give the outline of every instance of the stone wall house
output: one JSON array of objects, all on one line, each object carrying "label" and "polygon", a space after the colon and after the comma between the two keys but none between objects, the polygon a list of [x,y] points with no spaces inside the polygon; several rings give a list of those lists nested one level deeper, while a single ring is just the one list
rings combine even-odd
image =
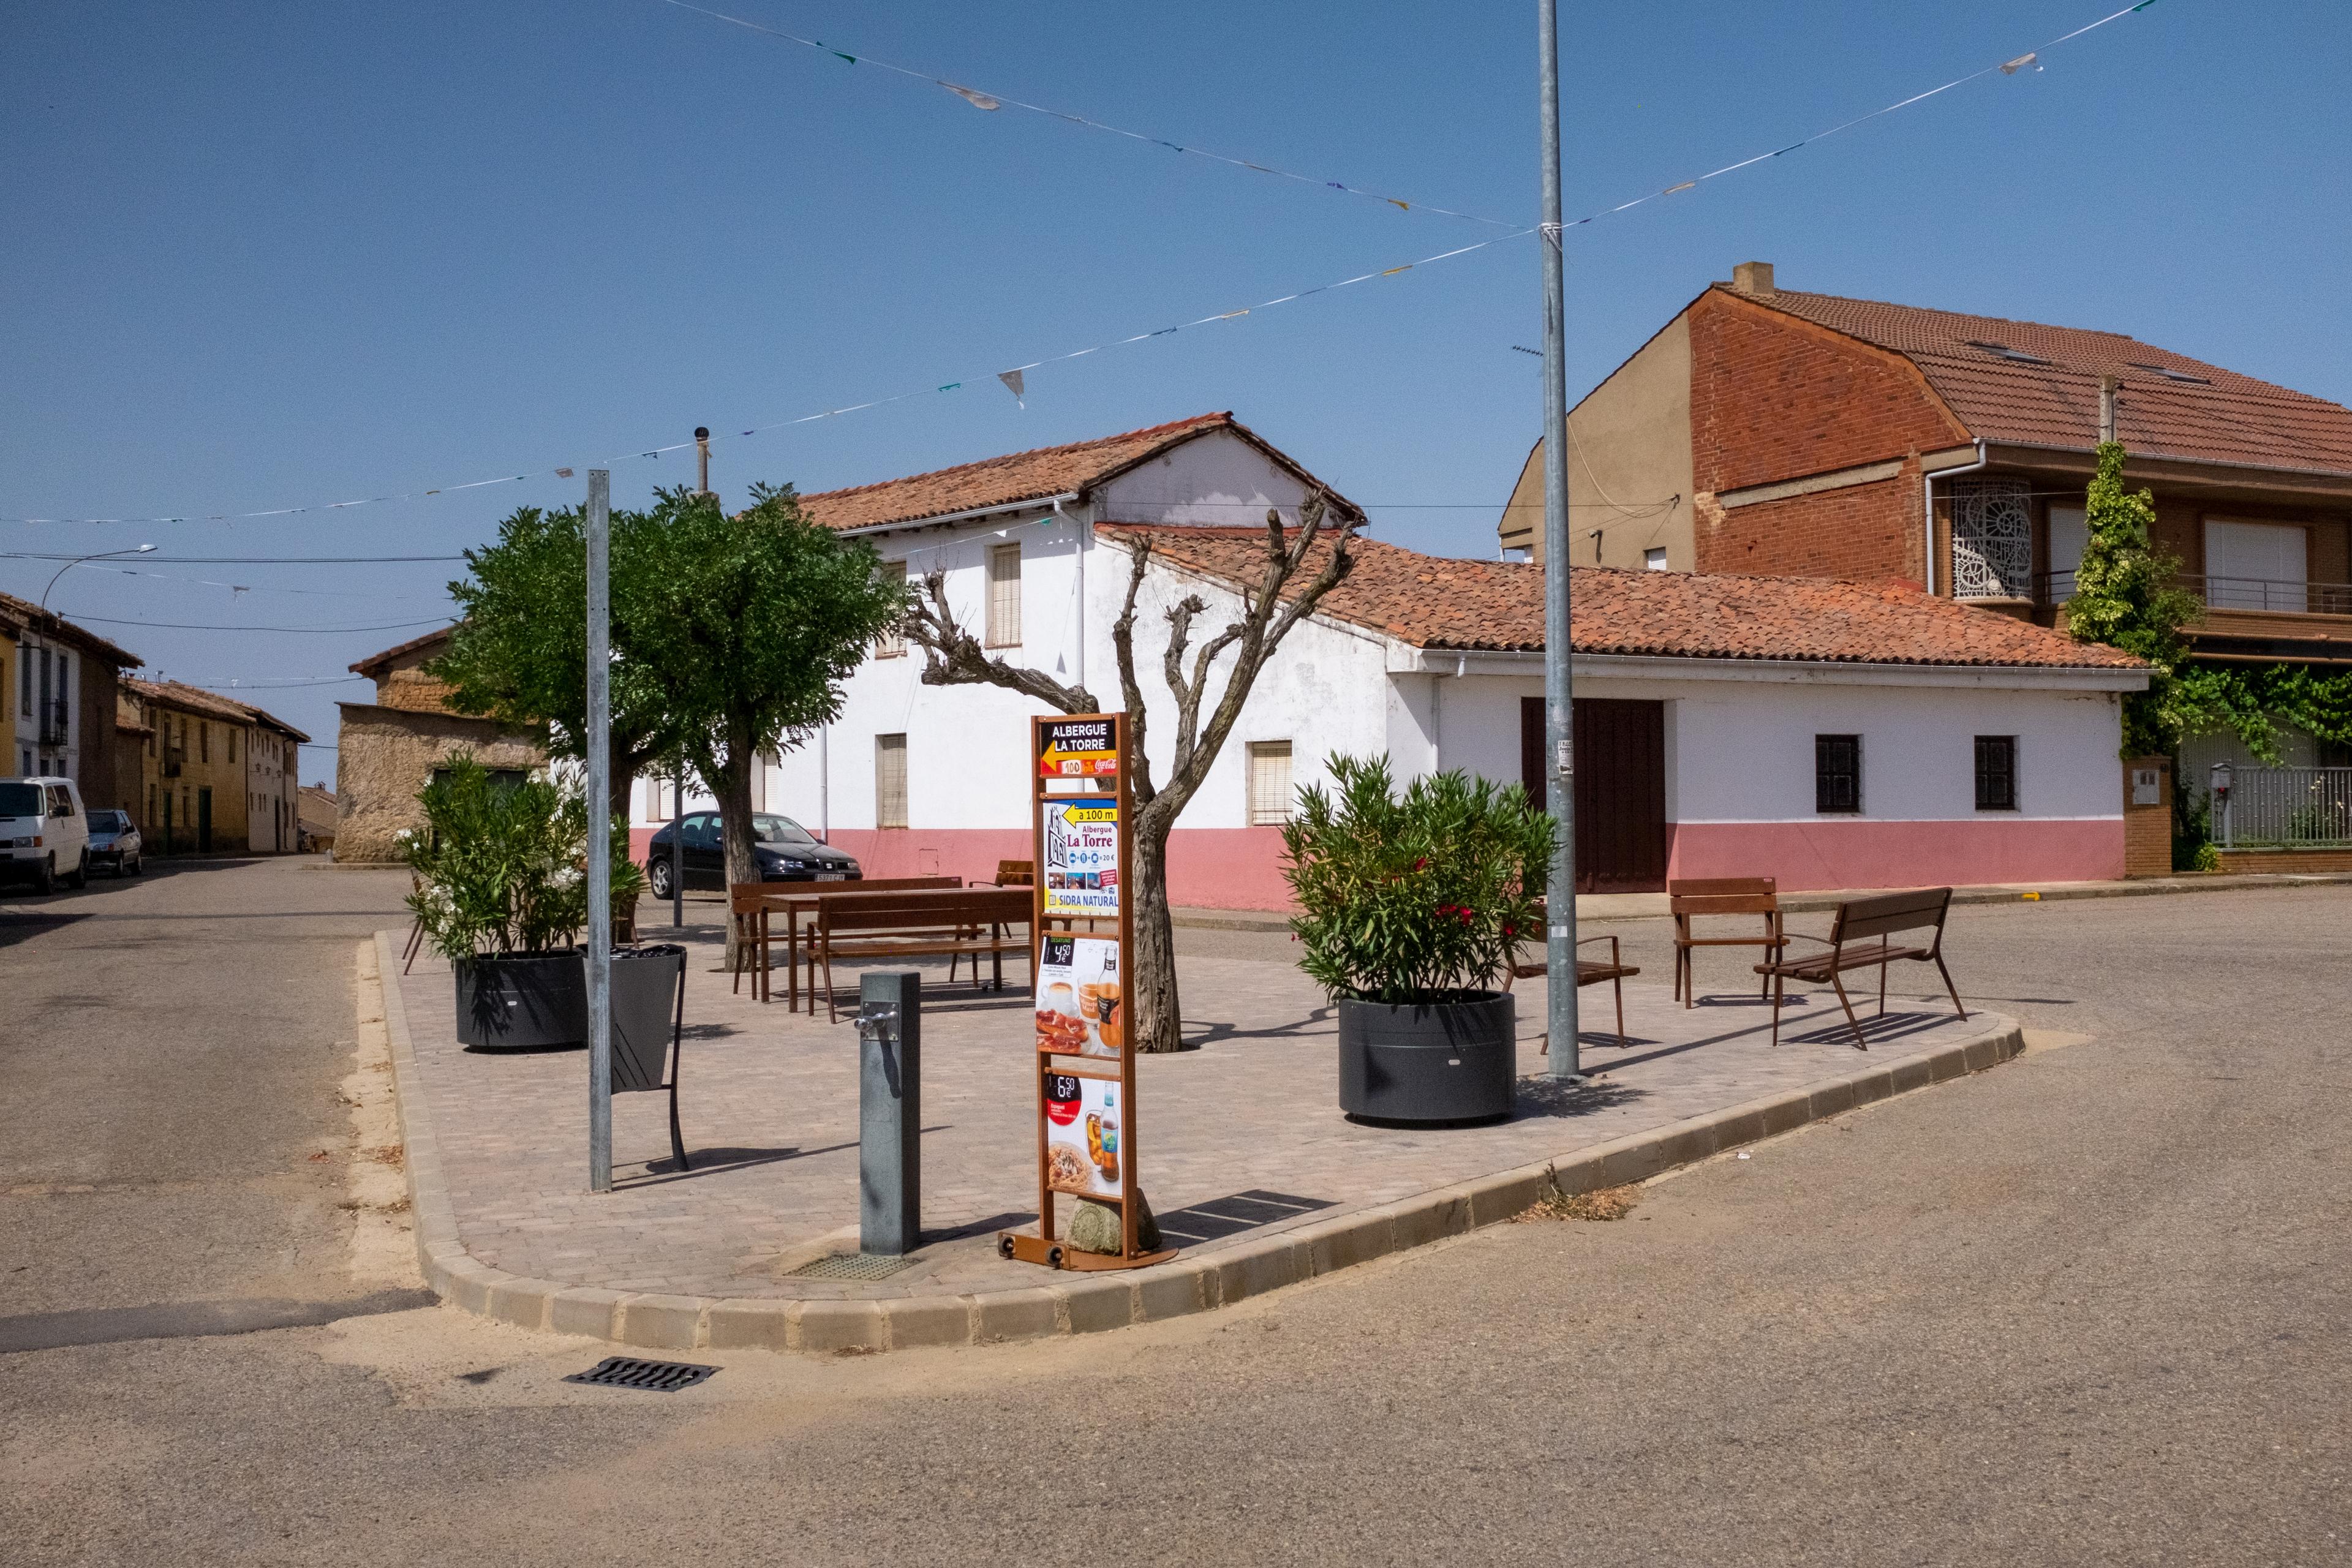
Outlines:
[{"label": "stone wall house", "polygon": [[334,793],[320,784],[299,785],[298,803],[299,834],[298,845],[302,852],[331,851],[335,845],[339,816],[339,805]]},{"label": "stone wall house", "polygon": [[416,797],[436,770],[461,752],[493,769],[529,769],[543,763],[546,754],[541,736],[454,711],[447,703],[448,689],[424,668],[446,652],[453,632],[446,628],[383,651],[349,667],[376,681],[374,702],[341,704],[333,854],[339,863],[390,863],[400,859],[397,835],[425,823]]}]

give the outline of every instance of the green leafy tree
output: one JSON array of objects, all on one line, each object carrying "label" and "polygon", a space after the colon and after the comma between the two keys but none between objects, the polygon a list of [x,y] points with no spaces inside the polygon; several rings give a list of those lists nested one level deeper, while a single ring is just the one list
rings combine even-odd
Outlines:
[{"label": "green leafy tree", "polygon": [[842,710],[841,682],[856,670],[868,647],[902,617],[908,602],[905,588],[877,574],[875,552],[804,518],[793,489],[759,486],[746,510],[730,516],[712,496],[682,489],[657,492],[656,504],[634,528],[626,597],[616,591],[614,642],[622,666],[654,685],[678,728],[678,748],[720,802],[728,882],[759,881],[753,836],[751,783],[762,755],[793,748]]},{"label": "green leafy tree", "polygon": [[[522,508],[502,521],[497,543],[466,553],[470,576],[448,585],[462,618],[448,652],[430,667],[430,672],[450,685],[452,707],[517,728],[548,727],[551,753],[583,759],[586,731],[585,531],[583,510]],[[610,673],[612,804],[614,819],[625,822],[629,785],[639,773],[680,753],[684,731],[678,712],[652,668],[624,653],[635,601],[659,558],[656,532],[647,514],[621,510],[612,514],[611,568],[614,661]]]},{"label": "green leafy tree", "polygon": [[2126,448],[2111,441],[2097,447],[2096,471],[2086,494],[2087,539],[2072,595],[2065,606],[2069,631],[2079,641],[2104,643],[2142,658],[2151,666],[2148,689],[2124,697],[2122,756],[2170,755],[2197,718],[2198,693],[2183,691],[2179,672],[2189,649],[2181,629],[2203,616],[2197,597],[2177,585],[2179,563],[2153,545],[2154,502],[2150,491],[2127,492],[2122,476]]}]

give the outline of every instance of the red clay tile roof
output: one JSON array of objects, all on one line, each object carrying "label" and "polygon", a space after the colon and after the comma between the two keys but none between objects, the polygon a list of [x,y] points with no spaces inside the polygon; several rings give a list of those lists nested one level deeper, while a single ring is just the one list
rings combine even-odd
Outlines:
[{"label": "red clay tile roof", "polygon": [[999,457],[914,476],[798,498],[804,516],[831,528],[845,530],[910,521],[1084,491],[1166,450],[1213,429],[1231,430],[1308,483],[1316,482],[1311,475],[1223,411],[1113,436]]},{"label": "red clay tile roof", "polygon": [[442,627],[388,648],[352,664],[348,668],[354,672],[375,678],[380,676],[382,668],[403,656],[453,638],[455,626]]},{"label": "red clay tile roof", "polygon": [[252,722],[254,710],[216,693],[174,681],[155,681],[123,677],[120,687],[147,700],[236,723]]},{"label": "red clay tile roof", "polygon": [[11,621],[43,637],[52,637],[79,647],[122,668],[136,668],[144,662],[137,656],[54,612],[47,612],[34,603],[0,592],[0,611],[5,611]]},{"label": "red clay tile roof", "polygon": [[[1831,580],[1573,567],[1573,646],[1579,653],[1747,659],[2021,667],[2139,668],[2139,660],[2109,647],[2082,644],[2049,629],[1905,588]],[[1359,537],[1352,572],[1321,603],[1317,612],[1431,649],[1535,651],[1544,644],[1543,574],[1536,564],[1436,557]],[[1263,572],[1265,532],[1255,530],[1101,525],[1112,538],[1149,533],[1159,558],[1227,582],[1255,581]]]},{"label": "red clay tile roof", "polygon": [[[1718,283],[1717,289],[1897,353],[1913,362],[1975,437],[1992,441],[2088,450],[2097,439],[2099,376],[2121,378],[2116,436],[2133,453],[2206,462],[2352,473],[2352,409],[2171,353],[2122,334],[1788,290],[1743,295]],[[2042,364],[2003,356],[1981,344],[1996,344],[2049,362]]]}]

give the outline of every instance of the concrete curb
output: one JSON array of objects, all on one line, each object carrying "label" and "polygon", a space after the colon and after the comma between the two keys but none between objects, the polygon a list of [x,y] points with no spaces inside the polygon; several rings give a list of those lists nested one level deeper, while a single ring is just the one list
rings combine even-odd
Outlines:
[{"label": "concrete curb", "polygon": [[815,1352],[968,1345],[1096,1331],[1213,1310],[1510,1218],[1533,1205],[1550,1183],[1566,1194],[1633,1183],[1883,1099],[1993,1067],[2023,1051],[2022,1029],[2012,1020],[1969,1040],[1612,1141],[1558,1161],[1533,1163],[1142,1271],[1045,1275],[1035,1287],[976,1294],[864,1300],[713,1299],[618,1292],[513,1276],[474,1261],[460,1241],[397,987],[382,979],[397,972],[394,932],[377,933],[378,981],[394,1072],[419,1258],[427,1284],[443,1299],[467,1310],[534,1330],[585,1335],[652,1350],[750,1347]]}]

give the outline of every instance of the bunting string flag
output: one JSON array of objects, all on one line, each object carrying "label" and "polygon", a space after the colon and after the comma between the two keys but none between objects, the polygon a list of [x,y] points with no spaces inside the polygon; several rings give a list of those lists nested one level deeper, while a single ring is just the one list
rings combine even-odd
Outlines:
[{"label": "bunting string flag", "polygon": [[820,52],[853,65],[867,65],[942,88],[982,110],[993,111],[1011,107],[1098,132],[1299,184],[1335,190],[1384,203],[1402,211],[1420,211],[1507,228],[1519,226],[1508,221],[1402,199],[1342,182],[1295,173],[1264,163],[1221,153],[1112,125],[1094,119],[1004,96],[985,92],[864,54],[850,52],[740,16],[706,8],[685,0],[663,0],[667,4],[730,25]]},{"label": "bunting string flag", "polygon": [[[1477,252],[1539,231],[1548,244],[1559,245],[1566,229],[1586,226],[1659,199],[1694,189],[1706,182],[1776,159],[1870,121],[1925,101],[1990,75],[2014,76],[2022,66],[2061,45],[2152,6],[2157,0],[2141,0],[2063,35],[2021,56],[2013,56],[1790,143],[1715,169],[1562,224],[1515,227],[1487,239],[1260,302],[1098,343],[992,373],[1025,408],[1025,372],[1246,316],[1253,313]],[[386,502],[439,496],[540,478],[571,476],[582,463],[576,463],[434,488],[307,506],[288,506],[247,511],[146,517],[0,517],[0,524],[155,524],[243,521],[341,510]],[[833,54],[855,63],[871,63],[941,86],[971,100],[1010,105],[1146,141],[1155,140],[998,95],[984,94],[903,68],[845,54],[818,43],[678,0],[662,2]],[[744,427],[733,438],[741,438],[960,389],[970,376],[914,390]],[[604,466],[635,458],[652,459],[695,446],[689,439],[604,458]],[[1219,159],[1292,179],[1305,178],[1244,160]],[[1333,182],[1323,182],[1355,194],[1370,195]],[[1409,205],[1392,197],[1380,197],[1402,207]]]}]

